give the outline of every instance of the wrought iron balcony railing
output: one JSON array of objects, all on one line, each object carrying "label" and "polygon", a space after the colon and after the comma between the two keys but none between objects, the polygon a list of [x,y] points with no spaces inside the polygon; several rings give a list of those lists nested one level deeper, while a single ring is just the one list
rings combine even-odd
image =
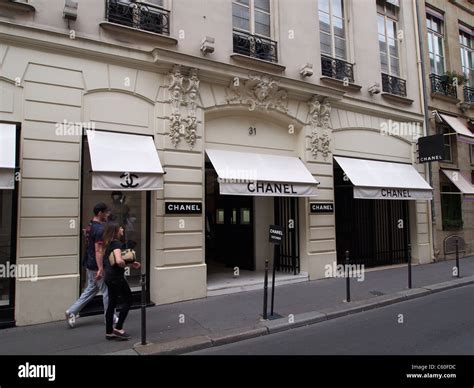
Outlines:
[{"label": "wrought iron balcony railing", "polygon": [[454,84],[448,81],[447,77],[443,76],[440,76],[436,74],[430,74],[431,88],[432,93],[439,94],[457,99],[457,86]]},{"label": "wrought iron balcony railing", "polygon": [[325,55],[321,55],[322,71],[322,75],[325,76],[340,80],[346,80],[351,83],[354,83],[353,64],[350,63],[343,60],[333,58]]},{"label": "wrought iron balcony railing", "polygon": [[240,54],[272,62],[278,62],[277,44],[278,43],[270,39],[250,34],[245,32],[234,30],[233,33],[233,49],[234,53]]},{"label": "wrought iron balcony railing", "polygon": [[464,102],[474,104],[474,89],[473,87],[465,86],[464,87]]},{"label": "wrought iron balcony railing", "polygon": [[169,23],[170,17],[170,12],[161,7],[146,3],[146,4],[139,1],[131,1],[107,0],[106,5],[106,17],[108,21],[122,25],[142,30],[160,34],[169,35],[170,29]]},{"label": "wrought iron balcony railing", "polygon": [[384,92],[400,96],[406,97],[407,93],[406,92],[406,81],[397,77],[382,73],[382,88],[383,92]]}]

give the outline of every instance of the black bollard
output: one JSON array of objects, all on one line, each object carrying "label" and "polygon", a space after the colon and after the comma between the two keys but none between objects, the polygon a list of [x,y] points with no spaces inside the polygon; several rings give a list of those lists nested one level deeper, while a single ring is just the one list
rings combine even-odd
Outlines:
[{"label": "black bollard", "polygon": [[345,254],[345,260],[346,268],[345,266],[346,272],[346,302],[350,302],[350,278],[348,269],[349,261],[350,261],[349,256],[349,251],[346,251]]},{"label": "black bollard", "polygon": [[457,273],[457,277],[460,278],[460,274],[459,259],[459,240],[460,239],[456,238],[456,261]]},{"label": "black bollard", "polygon": [[141,331],[141,342],[142,346],[147,344],[146,337],[146,274],[142,274],[141,277]]},{"label": "black bollard", "polygon": [[273,317],[274,313],[274,302],[275,288],[276,268],[278,264],[279,258],[279,249],[280,251],[279,245],[275,244],[274,247],[273,271],[272,281],[272,285],[271,306],[271,311],[270,316]]},{"label": "black bollard", "polygon": [[408,288],[411,289],[412,287],[412,270],[411,259],[411,255],[409,255],[408,260]]},{"label": "black bollard", "polygon": [[264,292],[263,311],[263,319],[267,320],[267,309],[268,289],[268,259],[266,259],[265,262],[265,266],[264,285]]}]

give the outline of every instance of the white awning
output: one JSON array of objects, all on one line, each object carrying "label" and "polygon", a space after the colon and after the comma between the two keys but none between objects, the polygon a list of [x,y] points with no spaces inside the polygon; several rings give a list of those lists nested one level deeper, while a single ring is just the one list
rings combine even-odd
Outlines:
[{"label": "white awning", "polygon": [[458,140],[467,143],[474,144],[474,133],[471,132],[467,126],[467,123],[457,117],[446,115],[440,113],[438,114],[442,121],[446,123],[451,129],[457,133]]},{"label": "white awning", "polygon": [[15,177],[16,146],[16,126],[12,124],[0,124],[0,189],[7,189],[9,190],[14,189]]},{"label": "white awning", "polygon": [[91,159],[91,164],[93,173],[92,180],[92,190],[101,190],[138,191],[153,190],[163,189],[163,171],[154,142],[152,137],[137,135],[88,130],[87,135]]},{"label": "white awning", "polygon": [[342,157],[335,157],[336,160],[354,186],[354,198],[370,199],[411,200],[432,200],[432,189],[428,183],[423,178],[412,165],[389,162],[367,160]]},{"label": "white awning", "polygon": [[469,180],[464,177],[460,171],[452,170],[448,170],[442,169],[443,172],[450,181],[459,189],[462,194],[469,195],[474,195],[474,186]]},{"label": "white awning", "polygon": [[317,195],[316,190],[319,183],[312,175],[301,160],[294,156],[283,156],[277,155],[207,149],[205,150],[219,177],[220,194],[233,195],[266,196],[297,197],[313,197]]}]

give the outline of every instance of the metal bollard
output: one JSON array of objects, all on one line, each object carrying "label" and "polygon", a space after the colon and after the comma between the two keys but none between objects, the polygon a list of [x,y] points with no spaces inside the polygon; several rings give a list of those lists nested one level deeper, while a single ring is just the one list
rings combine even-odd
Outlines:
[{"label": "metal bollard", "polygon": [[350,280],[348,268],[349,262],[350,261],[349,256],[349,251],[346,251],[345,253],[346,275],[346,302],[350,302]]},{"label": "metal bollard", "polygon": [[263,319],[267,320],[267,310],[268,290],[268,266],[269,262],[267,258],[265,261],[265,266],[264,285],[264,292],[263,311]]},{"label": "metal bollard", "polygon": [[147,344],[146,337],[146,274],[141,274],[141,328],[141,342],[142,346]]},{"label": "metal bollard", "polygon": [[460,278],[460,274],[459,259],[459,240],[460,239],[456,238],[456,261],[457,273],[457,277]]},{"label": "metal bollard", "polygon": [[277,265],[279,265],[279,245],[275,244],[274,247],[274,255],[272,273],[273,271],[272,280],[272,284],[271,305],[271,309],[270,316],[273,317],[274,313],[274,303],[275,289],[276,269]]},{"label": "metal bollard", "polygon": [[408,288],[411,289],[412,287],[412,270],[411,259],[411,255],[409,255],[408,260]]}]

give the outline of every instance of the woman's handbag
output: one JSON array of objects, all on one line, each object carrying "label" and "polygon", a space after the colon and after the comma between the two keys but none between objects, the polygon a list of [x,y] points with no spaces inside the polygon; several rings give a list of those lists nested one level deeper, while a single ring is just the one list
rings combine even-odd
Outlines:
[{"label": "woman's handbag", "polygon": [[[136,261],[136,253],[134,250],[130,249],[126,249],[121,251],[121,256],[127,265],[132,263]],[[117,265],[116,264],[116,258],[113,250],[109,256],[109,262],[111,266]]]}]

